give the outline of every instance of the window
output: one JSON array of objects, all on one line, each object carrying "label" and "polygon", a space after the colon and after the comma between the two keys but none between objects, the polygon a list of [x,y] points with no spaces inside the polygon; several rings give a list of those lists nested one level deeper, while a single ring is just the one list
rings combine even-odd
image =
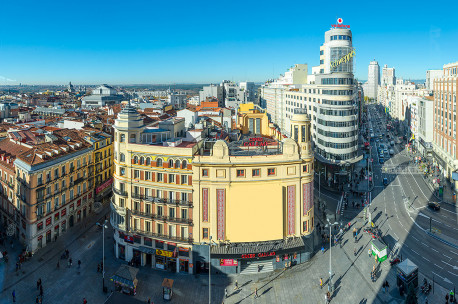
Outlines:
[{"label": "window", "polygon": [[55,210],[56,209],[60,208],[59,207],[59,197],[56,197],[54,201]]},{"label": "window", "polygon": [[181,209],[181,218],[183,219],[187,219],[188,217],[188,210],[186,209]]},{"label": "window", "polygon": [[253,169],[252,172],[252,176],[256,176],[259,177],[260,175],[260,169]]},{"label": "window", "polygon": [[134,156],[133,163],[136,164],[138,163],[138,157],[136,156]]},{"label": "window", "polygon": [[66,186],[66,181],[64,180],[62,180],[62,189],[63,191]]},{"label": "window", "polygon": [[125,174],[125,168],[122,168],[121,166],[120,171],[120,176],[124,176]]},{"label": "window", "polygon": [[169,208],[169,217],[171,218],[175,218],[176,216],[175,212],[175,208]]},{"label": "window", "polygon": [[58,193],[56,192],[58,192],[59,185],[57,182],[54,186],[55,190],[54,188],[54,192]]},{"label": "window", "polygon": [[187,176],[188,175],[181,175],[181,184],[187,184],[188,181]]},{"label": "window", "polygon": [[181,193],[181,199],[183,202],[187,201],[188,197],[187,193]]},{"label": "window", "polygon": [[147,171],[145,171],[145,180],[151,180],[151,172]]},{"label": "window", "polygon": [[207,177],[208,177],[208,169],[202,169],[202,176]]},{"label": "window", "polygon": [[162,206],[157,206],[157,215],[162,216],[163,215],[163,211]]},{"label": "window", "polygon": [[245,170],[237,170],[236,176],[239,177],[244,177],[245,175]]},{"label": "window", "polygon": [[163,166],[163,162],[161,158],[158,158],[157,161],[157,167],[162,167]]},{"label": "window", "polygon": [[140,158],[140,165],[144,165],[144,160],[145,160],[143,156],[141,157]]},{"label": "window", "polygon": [[276,173],[275,168],[269,168],[268,170],[268,174],[269,176],[276,175]]},{"label": "window", "polygon": [[173,160],[174,159],[169,159],[168,164],[169,168],[173,168],[174,163]]},{"label": "window", "polygon": [[62,204],[65,204],[66,202],[66,194],[62,194]]},{"label": "window", "polygon": [[163,180],[163,174],[161,173],[157,173],[157,182],[162,182]]},{"label": "window", "polygon": [[208,239],[209,237],[209,232],[208,228],[203,228],[203,234],[202,232],[203,236],[203,239]]},{"label": "window", "polygon": [[182,169],[187,169],[187,162],[185,159],[182,163]]},{"label": "window", "polygon": [[151,204],[145,204],[145,213],[147,214],[151,214]]},{"label": "window", "polygon": [[307,174],[308,170],[308,165],[303,165],[303,172],[306,172]]},{"label": "window", "polygon": [[161,224],[157,224],[157,232],[159,235],[163,234],[163,225]]},{"label": "window", "polygon": [[122,208],[124,208],[125,204],[125,199],[124,198],[120,198],[119,201],[119,206]]},{"label": "window", "polygon": [[136,143],[136,134],[131,134],[129,140],[130,143]]},{"label": "window", "polygon": [[59,171],[57,167],[54,171],[54,177],[56,180],[59,176]]},{"label": "window", "polygon": [[147,232],[151,232],[151,222],[147,221],[145,223],[145,229]]},{"label": "window", "polygon": [[169,174],[169,183],[175,183],[175,175],[173,174]]},{"label": "window", "polygon": [[122,153],[120,153],[120,162],[125,162],[125,155]]},{"label": "window", "polygon": [[146,159],[146,165],[149,166],[151,165],[151,160],[148,156]]},{"label": "window", "polygon": [[180,168],[180,164],[181,164],[179,160],[178,159],[175,163],[175,168],[179,169]]},{"label": "window", "polygon": [[139,170],[134,170],[134,178],[137,179],[140,177]]}]

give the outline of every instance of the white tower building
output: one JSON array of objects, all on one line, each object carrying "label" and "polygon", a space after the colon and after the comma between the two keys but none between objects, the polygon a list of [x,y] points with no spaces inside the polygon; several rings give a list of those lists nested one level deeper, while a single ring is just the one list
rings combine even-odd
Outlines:
[{"label": "white tower building", "polygon": [[373,60],[375,61],[371,61],[368,67],[368,81],[363,85],[364,89],[365,96],[368,96],[369,98],[376,99],[377,97],[377,93],[378,87],[380,84],[380,68],[377,61]]}]

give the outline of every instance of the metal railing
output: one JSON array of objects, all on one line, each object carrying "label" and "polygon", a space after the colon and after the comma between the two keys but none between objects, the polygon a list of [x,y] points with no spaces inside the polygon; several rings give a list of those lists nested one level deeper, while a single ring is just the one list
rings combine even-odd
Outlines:
[{"label": "metal railing", "polygon": [[128,195],[129,194],[125,191],[122,191],[114,187],[112,188],[114,193],[121,196],[127,197]]},{"label": "metal railing", "polygon": [[181,237],[173,236],[162,234],[150,232],[138,229],[133,229],[129,232],[134,233],[141,234],[141,235],[158,239],[169,240],[179,242],[187,243],[191,243],[193,242],[193,238],[187,237]]}]

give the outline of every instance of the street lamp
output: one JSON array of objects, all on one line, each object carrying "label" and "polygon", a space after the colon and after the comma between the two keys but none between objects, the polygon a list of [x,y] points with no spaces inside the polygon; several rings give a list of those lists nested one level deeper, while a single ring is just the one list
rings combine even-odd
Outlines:
[{"label": "street lamp", "polygon": [[105,220],[103,224],[97,223],[95,224],[101,227],[102,227],[102,243],[103,249],[102,247],[103,252],[102,263],[102,288],[103,292],[105,292],[104,277],[105,274],[104,267],[105,266],[104,259],[105,256],[104,251],[104,231],[109,227],[105,224],[107,224],[108,220]]},{"label": "street lamp", "polygon": [[324,226],[327,227],[329,226],[330,232],[329,238],[330,240],[330,250],[329,269],[329,278],[328,291],[331,292],[333,291],[332,280],[332,266],[331,262],[332,250],[332,226],[340,224],[337,222],[332,223],[328,220],[330,219],[328,217],[327,220],[328,224]]},{"label": "street lamp", "polygon": [[201,243],[204,245],[209,245],[209,304],[211,304],[211,251],[212,241],[215,245],[217,244],[213,241],[212,240],[212,236],[210,236],[210,240],[209,243],[203,242]]}]

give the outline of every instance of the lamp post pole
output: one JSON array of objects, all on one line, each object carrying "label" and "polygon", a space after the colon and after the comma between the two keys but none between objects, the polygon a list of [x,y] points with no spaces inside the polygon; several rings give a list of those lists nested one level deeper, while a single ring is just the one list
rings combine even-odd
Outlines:
[{"label": "lamp post pole", "polygon": [[107,224],[107,220],[105,220],[103,224],[97,223],[96,224],[102,228],[102,246],[103,246],[102,250],[103,254],[102,259],[102,291],[105,292],[104,277],[105,273],[104,268],[105,267],[104,258],[105,257],[104,250],[105,246],[104,245],[104,232],[106,228],[108,228],[106,224]]},{"label": "lamp post pole", "polygon": [[327,218],[328,226],[329,224],[330,233],[329,237],[330,241],[330,250],[329,269],[329,281],[328,290],[329,292],[333,292],[332,277],[332,265],[331,261],[332,257],[332,227],[333,225],[337,225],[340,223],[336,222],[332,224]]},{"label": "lamp post pole", "polygon": [[209,304],[211,304],[211,254],[212,236],[210,236],[209,247]]}]

